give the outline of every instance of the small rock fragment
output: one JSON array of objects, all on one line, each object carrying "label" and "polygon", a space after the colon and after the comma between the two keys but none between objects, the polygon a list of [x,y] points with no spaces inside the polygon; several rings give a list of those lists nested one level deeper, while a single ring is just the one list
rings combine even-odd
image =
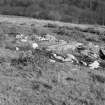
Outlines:
[{"label": "small rock fragment", "polygon": [[69,62],[69,61],[73,62],[73,60],[77,62],[77,59],[75,58],[76,57],[71,54],[67,54],[67,58],[64,59],[65,62]]},{"label": "small rock fragment", "polygon": [[21,34],[17,34],[19,35],[16,35],[16,39],[20,39],[25,35]]},{"label": "small rock fragment", "polygon": [[38,48],[38,44],[36,43],[32,43],[32,48],[34,49]]},{"label": "small rock fragment", "polygon": [[16,39],[18,39],[22,37],[20,35],[16,35]]},{"label": "small rock fragment", "polygon": [[16,47],[16,51],[19,51],[19,49],[20,48]]},{"label": "small rock fragment", "polygon": [[86,63],[87,62],[81,61],[79,63],[85,66],[89,65]]}]

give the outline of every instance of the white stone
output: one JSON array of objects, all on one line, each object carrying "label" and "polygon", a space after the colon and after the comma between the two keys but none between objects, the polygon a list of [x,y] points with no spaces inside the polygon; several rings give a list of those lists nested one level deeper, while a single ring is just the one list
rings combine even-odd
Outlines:
[{"label": "white stone", "polygon": [[43,41],[47,40],[46,39],[42,37],[40,40]]},{"label": "white stone", "polygon": [[58,55],[54,53],[53,56],[57,59],[64,61],[64,58],[63,57]]},{"label": "white stone", "polygon": [[76,57],[71,54],[67,54],[67,58],[63,61],[73,61],[73,60],[77,61],[77,59],[75,58]]},{"label": "white stone", "polygon": [[36,43],[32,43],[32,48],[34,49],[38,48],[38,44]]},{"label": "white stone", "polygon": [[25,35],[21,34],[21,38],[22,37]]},{"label": "white stone", "polygon": [[16,47],[16,51],[19,51],[19,49],[20,48]]},{"label": "white stone", "polygon": [[35,37],[40,41],[45,41],[46,39],[46,38],[38,36]]},{"label": "white stone", "polygon": [[21,34],[17,34],[19,35],[16,35],[16,39],[23,39],[21,38],[25,35]]},{"label": "white stone", "polygon": [[81,46],[84,44],[82,43],[76,43],[76,47]]},{"label": "white stone", "polygon": [[84,66],[87,66],[87,63],[83,61],[81,61]]},{"label": "white stone", "polygon": [[21,42],[27,42],[27,39],[21,39]]},{"label": "white stone", "polygon": [[52,63],[55,63],[57,61],[50,59],[48,60]]},{"label": "white stone", "polygon": [[18,39],[22,37],[20,35],[16,35],[16,39]]},{"label": "white stone", "polygon": [[93,63],[89,65],[90,69],[94,69],[99,67],[99,62],[98,61],[94,61]]}]

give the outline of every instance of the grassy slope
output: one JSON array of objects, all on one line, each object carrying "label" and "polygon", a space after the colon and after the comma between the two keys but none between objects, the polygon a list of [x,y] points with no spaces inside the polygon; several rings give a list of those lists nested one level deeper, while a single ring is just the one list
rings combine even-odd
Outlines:
[{"label": "grassy slope", "polygon": [[[69,63],[61,63],[57,62],[54,64],[49,63],[47,58],[40,53],[36,52],[33,53],[34,61],[30,61],[25,65],[24,66],[23,62],[15,64],[17,63],[12,59],[18,59],[21,52],[22,51],[16,52],[14,49],[16,45],[15,38],[16,33],[23,33],[26,35],[30,35],[30,39],[32,38],[31,34],[40,34],[38,35],[49,33],[56,36],[58,39],[62,39],[68,41],[72,40],[85,43],[92,42],[97,44],[101,46],[103,46],[104,40],[103,31],[105,30],[104,27],[100,26],[82,25],[77,24],[65,23],[50,21],[38,20],[27,18],[23,18],[7,16],[0,16],[0,71],[0,104],[3,105],[105,105],[105,73],[104,69],[94,70],[90,70],[89,68],[81,66],[77,66]],[[31,53],[25,51],[23,55],[24,56]],[[92,30],[92,31],[88,29],[89,28],[93,29]],[[50,26],[47,26],[49,22]]]}]

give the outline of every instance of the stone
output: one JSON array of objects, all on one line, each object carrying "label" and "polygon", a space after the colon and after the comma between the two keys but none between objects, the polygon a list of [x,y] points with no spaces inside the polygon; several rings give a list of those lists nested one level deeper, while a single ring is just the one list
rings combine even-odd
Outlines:
[{"label": "stone", "polygon": [[36,43],[32,43],[32,48],[34,49],[38,48],[38,44]]},{"label": "stone", "polygon": [[95,61],[89,65],[90,69],[94,69],[99,68],[99,64],[100,65],[98,61]]}]

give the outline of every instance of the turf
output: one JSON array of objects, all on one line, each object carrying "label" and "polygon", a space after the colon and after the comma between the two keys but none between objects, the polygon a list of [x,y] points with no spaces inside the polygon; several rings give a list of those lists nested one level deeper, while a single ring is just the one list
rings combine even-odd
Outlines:
[{"label": "turf", "polygon": [[[58,22],[51,21],[37,20],[29,18],[6,16],[0,16],[0,105],[105,105],[105,72],[104,67],[98,69],[92,70],[88,67],[87,67],[80,65],[76,65],[69,62],[61,63],[63,62],[57,62],[53,63],[49,62],[49,55],[43,50],[33,50],[29,44],[30,43],[18,43],[16,39],[16,35],[19,33],[23,34],[27,36],[29,41],[33,41],[38,43],[41,49],[42,47],[46,47],[53,44],[57,44],[54,42],[50,43],[48,42],[44,42],[36,40],[35,35],[42,36],[48,33],[56,37],[56,39],[60,40],[64,40],[68,42],[76,42],[74,41],[80,42],[86,44],[91,42],[100,46],[104,46],[104,31],[105,31],[104,27],[100,26],[95,26],[75,24]],[[22,50],[16,51],[16,50],[16,46],[17,46]],[[90,31],[91,26],[92,27],[92,31]]]}]

